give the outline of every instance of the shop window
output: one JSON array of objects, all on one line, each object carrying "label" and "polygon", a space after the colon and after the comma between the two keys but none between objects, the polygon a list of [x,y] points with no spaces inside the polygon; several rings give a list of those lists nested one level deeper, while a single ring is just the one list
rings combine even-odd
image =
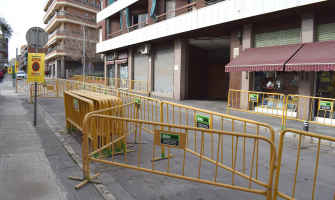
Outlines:
[{"label": "shop window", "polygon": [[277,46],[282,45],[296,44],[301,43],[301,28],[296,28],[294,29],[290,29],[277,31],[260,33],[254,35],[254,46],[255,48],[260,47]]},{"label": "shop window", "polygon": [[334,91],[335,83],[335,73],[332,71],[329,71],[325,72],[317,72],[316,89],[316,96],[318,97],[331,98],[335,98],[335,89]]}]

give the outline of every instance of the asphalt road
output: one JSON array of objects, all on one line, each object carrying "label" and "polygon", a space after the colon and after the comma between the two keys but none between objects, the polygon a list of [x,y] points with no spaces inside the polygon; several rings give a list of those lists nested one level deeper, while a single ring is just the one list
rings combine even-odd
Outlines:
[{"label": "asphalt road", "polygon": [[[240,191],[204,184],[125,168],[92,162],[90,167],[96,172],[108,174],[129,194],[135,199],[254,199],[266,199],[256,194]],[[295,197],[299,199],[310,199],[312,194],[317,150],[317,145],[303,141],[301,147]],[[333,199],[335,184],[335,152],[333,148],[321,146],[315,193],[315,199]],[[283,194],[292,195],[293,185],[299,140],[286,137],[284,146],[279,189]],[[38,98],[38,101],[49,114],[65,129],[65,119],[63,99],[56,99]],[[258,166],[257,179],[263,182],[267,182],[269,174],[269,145],[265,142],[260,142],[258,149]],[[141,167],[151,169],[153,164],[150,160],[153,155],[153,135],[142,130],[142,136],[141,140],[148,143],[141,145]],[[190,153],[186,153],[185,162],[185,176],[198,178],[199,168],[199,157]],[[181,174],[183,163],[183,150],[171,148],[171,153],[177,157],[169,160],[169,172],[175,174]],[[224,136],[223,141],[223,164],[231,168],[232,156],[232,142],[231,136]],[[202,159],[201,163],[200,178],[209,181],[214,181],[215,173],[215,165]],[[245,174],[250,174],[254,143],[254,139],[247,139],[245,145]],[[188,114],[186,121],[186,112],[181,112],[180,116],[175,107],[175,123],[186,125],[194,125],[194,114]],[[219,167],[217,173],[217,182],[231,184],[232,180],[232,173]],[[201,133],[197,132],[196,134],[189,132],[189,149],[195,150],[195,141],[197,141],[197,147],[196,152],[200,153],[200,147]],[[239,138],[236,168],[237,171],[243,172],[243,139]],[[137,166],[138,162],[138,144],[134,144],[130,149],[137,150],[127,154],[127,164]],[[224,122],[213,120],[213,129],[232,131],[232,124],[228,120]],[[211,158],[211,135],[205,132],[205,156]],[[249,187],[249,180],[240,177],[235,174],[234,185],[245,187]],[[167,168],[168,160],[155,161],[155,170],[167,172]],[[214,134],[213,158],[216,162],[217,153],[218,136]],[[234,131],[243,133],[245,128],[235,121],[234,126]],[[124,163],[125,159],[125,155],[118,155],[114,157],[114,162]],[[81,141],[81,133],[72,133],[71,135],[80,145]],[[251,134],[257,134],[256,129],[247,127],[245,132]],[[169,117],[169,123],[173,122],[172,114],[174,109],[168,107]],[[250,188],[264,190],[264,188],[254,183],[252,183]],[[260,131],[259,134],[270,138],[269,132]],[[113,185],[105,185],[111,192],[118,193],[113,189]],[[155,152],[156,157],[160,152],[160,148],[156,145]],[[253,178],[256,175],[255,160],[253,170]],[[275,144],[278,150],[278,135],[276,135]],[[76,154],[81,155],[80,148],[77,148]],[[218,161],[221,162],[221,148]],[[132,134],[127,140],[133,140]]]}]

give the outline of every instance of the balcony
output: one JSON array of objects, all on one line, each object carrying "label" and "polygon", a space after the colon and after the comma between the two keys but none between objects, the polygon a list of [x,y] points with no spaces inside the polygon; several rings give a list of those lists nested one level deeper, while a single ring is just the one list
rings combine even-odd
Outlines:
[{"label": "balcony", "polygon": [[0,52],[8,52],[8,48],[6,47],[4,47],[0,46]]},{"label": "balcony", "polygon": [[[165,13],[161,15],[157,16],[156,22],[154,24],[161,22],[174,17],[196,10],[196,2],[189,4],[181,7],[172,11]],[[127,30],[128,32],[132,32],[134,31],[148,26],[148,20],[142,22],[128,27]],[[121,30],[119,31],[118,31],[108,35],[108,39],[109,39],[122,35],[122,30]]]},{"label": "balcony", "polygon": [[[45,23],[46,22],[48,17],[58,10],[63,6],[69,6],[78,8],[82,10],[85,10],[90,12],[97,13],[100,11],[100,6],[89,3],[88,3],[84,0],[53,0],[51,4],[45,9],[46,13],[43,19]],[[97,0],[96,2],[98,2]]]},{"label": "balcony", "polygon": [[226,0],[205,0],[206,7],[207,6],[208,6],[221,2]]},{"label": "balcony", "polygon": [[66,56],[66,53],[64,51],[64,47],[62,46],[56,46],[56,47],[49,49],[48,52],[45,53],[46,60],[56,57],[61,56]]},{"label": "balcony", "polygon": [[82,32],[72,31],[64,29],[56,29],[54,32],[48,35],[48,39],[52,38],[53,36],[57,34],[64,35],[70,34],[73,35],[81,35],[84,33]]},{"label": "balcony", "polygon": [[[48,33],[52,32],[49,30],[52,30],[57,27],[62,22],[66,22],[75,23],[81,25],[82,22],[86,27],[95,28],[97,27],[95,20],[75,15],[77,16],[75,17],[62,12],[56,12],[54,16],[49,20],[45,28],[46,32]],[[79,22],[77,18],[79,18],[80,21]]]}]

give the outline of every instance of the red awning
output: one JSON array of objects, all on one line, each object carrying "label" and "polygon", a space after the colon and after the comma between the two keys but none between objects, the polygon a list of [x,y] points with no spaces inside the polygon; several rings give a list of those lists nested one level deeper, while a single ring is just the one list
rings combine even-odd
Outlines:
[{"label": "red awning", "polygon": [[106,65],[110,65],[114,64],[114,61],[106,61]]},{"label": "red awning", "polygon": [[301,47],[304,44],[294,44],[292,45],[286,45],[266,47],[256,48],[245,49],[241,54],[230,62],[225,68],[225,72],[244,71],[272,71],[276,70],[279,71],[283,71],[284,65]]},{"label": "red awning", "polygon": [[292,58],[285,66],[285,71],[335,71],[335,41],[325,41],[327,42],[322,42],[306,43]]},{"label": "red awning", "polygon": [[121,59],[123,60],[118,60],[117,59],[116,64],[127,63],[127,59]]}]

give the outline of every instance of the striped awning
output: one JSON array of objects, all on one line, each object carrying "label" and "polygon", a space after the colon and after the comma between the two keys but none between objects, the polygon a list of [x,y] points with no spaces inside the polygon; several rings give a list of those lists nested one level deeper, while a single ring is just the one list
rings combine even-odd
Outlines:
[{"label": "striped awning", "polygon": [[114,61],[106,61],[106,65],[110,65],[114,64]]},{"label": "striped awning", "polygon": [[116,64],[128,63],[126,62],[128,62],[127,59],[123,59],[121,60],[116,60]]},{"label": "striped awning", "polygon": [[335,71],[335,41],[328,41],[324,42],[320,42],[306,43],[289,61],[285,66],[285,71]]},{"label": "striped awning", "polygon": [[225,72],[244,71],[283,71],[285,63],[300,49],[303,44],[294,44],[290,45],[286,45],[254,48],[246,49],[237,57],[230,62],[225,68]]}]

